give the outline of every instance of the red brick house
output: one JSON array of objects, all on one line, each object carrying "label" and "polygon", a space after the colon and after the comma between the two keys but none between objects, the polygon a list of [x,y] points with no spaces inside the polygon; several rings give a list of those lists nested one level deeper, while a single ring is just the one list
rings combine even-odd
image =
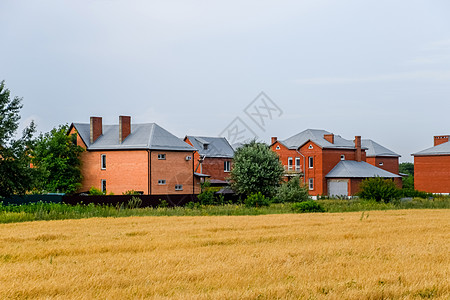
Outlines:
[{"label": "red brick house", "polygon": [[231,168],[232,160],[234,156],[234,150],[227,140],[222,137],[211,137],[185,136],[184,141],[198,150],[194,154],[194,172],[209,175],[211,183],[222,184],[227,184],[226,179],[229,177]]},{"label": "red brick house", "polygon": [[399,184],[401,184],[401,179],[399,175],[387,171],[372,165],[366,162],[366,151],[368,148],[361,146],[361,136],[356,136],[354,141],[348,140],[324,130],[308,129],[280,142],[276,137],[272,137],[271,149],[279,155],[282,163],[285,167],[285,177],[300,176],[308,187],[312,196],[327,195],[351,196],[356,194],[359,190],[359,185],[363,179],[376,176],[393,179]]},{"label": "red brick house", "polygon": [[414,158],[414,189],[431,193],[450,194],[450,148],[449,135],[434,136],[434,146],[413,154]]},{"label": "red brick house", "polygon": [[381,145],[370,139],[361,139],[361,146],[366,149],[366,162],[372,165],[387,171],[395,174],[399,174],[399,159],[400,155]]},{"label": "red brick house", "polygon": [[193,172],[195,149],[155,123],[137,124],[131,124],[131,116],[120,116],[118,125],[102,125],[102,117],[90,117],[90,123],[74,123],[70,125],[69,134],[77,134],[77,143],[87,150],[81,155],[83,181],[79,192],[86,192],[92,187],[116,194],[121,194],[126,191],[133,190],[146,194],[198,194],[200,190],[199,181],[200,175]]}]

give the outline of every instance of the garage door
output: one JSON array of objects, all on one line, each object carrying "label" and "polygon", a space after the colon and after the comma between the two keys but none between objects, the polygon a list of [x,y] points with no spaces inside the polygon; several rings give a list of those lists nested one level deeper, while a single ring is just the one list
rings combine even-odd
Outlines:
[{"label": "garage door", "polygon": [[328,195],[331,196],[348,196],[348,180],[328,180]]}]

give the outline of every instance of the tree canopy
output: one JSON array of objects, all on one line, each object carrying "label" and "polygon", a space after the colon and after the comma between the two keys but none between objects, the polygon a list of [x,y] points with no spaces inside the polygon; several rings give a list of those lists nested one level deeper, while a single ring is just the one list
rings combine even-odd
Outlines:
[{"label": "tree canopy", "polygon": [[231,186],[234,191],[239,194],[248,196],[248,195],[260,192],[262,195],[270,197],[274,196],[276,192],[276,188],[280,185],[284,171],[283,165],[281,163],[277,154],[270,149],[266,144],[253,141],[237,149],[234,156],[233,163],[233,167],[230,174],[231,180]]},{"label": "tree canopy", "polygon": [[76,135],[68,135],[68,125],[62,125],[46,133],[40,135],[37,139],[32,154],[34,167],[38,169],[39,180],[36,184],[36,188],[42,192],[49,192],[74,193],[81,185],[81,163],[79,158],[84,149],[76,144]]},{"label": "tree canopy", "polygon": [[19,112],[22,107],[21,98],[17,97],[11,98],[10,90],[5,87],[5,82],[1,80],[0,85],[0,197],[5,197],[14,194],[22,194],[32,188],[35,176],[35,170],[30,168],[30,151],[33,145],[33,134],[35,131],[35,126],[33,122],[23,130],[21,138],[15,138],[19,123],[20,117]]}]

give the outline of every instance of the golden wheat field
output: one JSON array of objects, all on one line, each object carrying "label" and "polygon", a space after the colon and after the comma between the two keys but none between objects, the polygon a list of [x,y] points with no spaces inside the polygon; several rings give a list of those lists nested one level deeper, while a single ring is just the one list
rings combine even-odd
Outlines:
[{"label": "golden wheat field", "polygon": [[148,217],[110,218],[35,222],[0,225],[0,299],[167,299],[420,299],[425,298],[450,299],[450,210],[403,210],[399,211],[373,211],[366,213],[306,214],[251,216],[187,217]]}]

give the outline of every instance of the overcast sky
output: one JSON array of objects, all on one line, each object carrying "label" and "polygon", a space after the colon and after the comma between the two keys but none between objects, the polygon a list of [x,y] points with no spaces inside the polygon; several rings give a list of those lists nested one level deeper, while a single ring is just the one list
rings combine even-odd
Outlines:
[{"label": "overcast sky", "polygon": [[[105,124],[117,124],[119,115],[130,115],[135,123],[155,122],[180,137],[187,135],[215,136],[225,131],[236,118],[260,139],[269,142],[271,136],[285,139],[307,128],[325,129],[348,139],[358,135],[371,139],[402,155],[401,161],[412,161],[410,154],[432,146],[434,135],[450,134],[450,0],[361,1],[329,0],[293,1],[144,1],[122,0],[73,1],[53,0],[0,0],[0,80],[4,80],[14,96],[23,97],[22,126],[34,119],[40,131],[48,131],[59,124],[89,121],[89,116],[102,116]],[[265,102],[278,109],[266,112],[263,126],[244,111],[263,90],[270,99]]]}]

